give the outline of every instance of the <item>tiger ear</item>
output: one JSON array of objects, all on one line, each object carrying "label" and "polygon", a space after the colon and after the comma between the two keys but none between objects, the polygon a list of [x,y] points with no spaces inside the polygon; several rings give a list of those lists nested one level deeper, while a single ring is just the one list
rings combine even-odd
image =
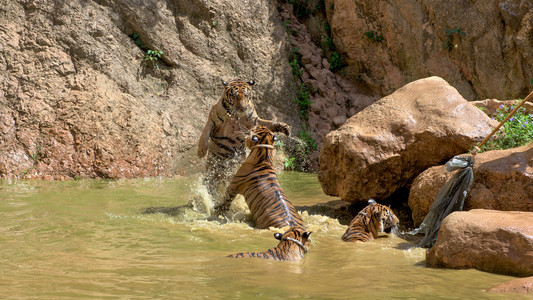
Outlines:
[{"label": "tiger ear", "polygon": [[307,238],[305,239],[309,238],[309,237],[312,232],[304,232],[302,236],[304,237],[302,238]]},{"label": "tiger ear", "polygon": [[374,199],[370,198],[368,201],[368,204],[375,205],[373,204],[377,204],[377,203]]},{"label": "tiger ear", "polygon": [[225,86],[229,85],[228,84],[228,82],[224,81],[222,81],[222,84]]},{"label": "tiger ear", "polygon": [[247,82],[248,84],[253,86],[255,83],[255,82],[256,81],[252,80]]},{"label": "tiger ear", "polygon": [[282,236],[282,234],[280,233],[274,233],[274,237],[279,240],[281,240]]}]

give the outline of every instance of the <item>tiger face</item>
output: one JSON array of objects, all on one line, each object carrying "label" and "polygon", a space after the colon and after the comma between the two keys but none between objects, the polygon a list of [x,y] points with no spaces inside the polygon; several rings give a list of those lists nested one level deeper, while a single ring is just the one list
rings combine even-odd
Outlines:
[{"label": "tiger face", "polygon": [[399,220],[390,208],[384,205],[376,203],[373,199],[369,199],[369,205],[358,213],[351,222],[348,228],[342,237],[343,241],[361,241],[365,242],[374,239],[378,238],[379,233],[383,232],[387,232],[387,229],[395,229],[399,224]]},{"label": "tiger face", "polygon": [[246,145],[249,149],[253,149],[256,146],[261,145],[265,148],[265,145],[272,146],[266,148],[273,148],[275,143],[279,140],[278,139],[276,135],[266,127],[262,126],[257,126],[255,130],[252,133],[246,140]]},{"label": "tiger face", "polygon": [[282,242],[287,241],[292,243],[296,243],[304,252],[307,252],[311,242],[310,237],[312,232],[308,231],[304,231],[302,228],[293,226],[289,228],[284,234],[278,233],[274,233],[274,237]]},{"label": "tiger face", "polygon": [[226,104],[239,112],[246,110],[251,104],[250,100],[252,95],[252,87],[255,82],[251,81],[246,82],[239,79],[235,79],[228,82],[223,82],[225,89],[224,95],[225,93]]}]

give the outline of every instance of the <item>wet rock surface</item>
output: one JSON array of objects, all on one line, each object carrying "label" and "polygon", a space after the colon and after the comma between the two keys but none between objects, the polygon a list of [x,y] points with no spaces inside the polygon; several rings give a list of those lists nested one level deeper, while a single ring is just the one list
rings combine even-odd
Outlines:
[{"label": "wet rock surface", "polygon": [[441,225],[435,245],[427,252],[426,259],[427,265],[431,267],[462,268],[475,268],[479,270],[495,273],[519,276],[533,276],[533,212],[510,212],[477,209],[466,212],[454,212],[444,219]]}]

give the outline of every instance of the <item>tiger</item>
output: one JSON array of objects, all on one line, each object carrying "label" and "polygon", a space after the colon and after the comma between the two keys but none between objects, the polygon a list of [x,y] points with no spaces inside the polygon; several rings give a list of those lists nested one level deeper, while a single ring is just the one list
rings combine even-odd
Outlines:
[{"label": "tiger", "polygon": [[224,183],[233,173],[239,164],[245,159],[246,155],[244,143],[246,135],[258,125],[266,126],[271,130],[275,132],[280,132],[288,136],[290,132],[290,127],[286,123],[262,119],[258,117],[257,113],[251,100],[252,96],[252,87],[256,81],[250,81],[246,82],[238,78],[227,82],[223,82],[224,88],[224,92],[220,99],[211,109],[209,115],[198,142],[197,152],[198,158],[203,158],[209,153],[206,165],[206,175],[204,182],[210,194],[214,194],[220,184]]},{"label": "tiger", "polygon": [[370,199],[367,206],[359,212],[357,216],[354,217],[345,233],[343,234],[342,239],[347,242],[354,242],[358,241],[365,242],[378,238],[378,234],[389,228],[395,229],[399,224],[399,220],[390,208],[384,205],[376,203],[373,199]]},{"label": "tiger", "polygon": [[281,228],[287,226],[296,226],[303,227],[304,223],[301,217],[280,186],[273,162],[274,144],[278,138],[267,128],[263,126],[257,126],[256,130],[246,140],[246,145],[250,150],[250,154],[246,159],[233,177],[222,201],[215,209],[218,214],[222,214],[228,210],[231,203],[237,194],[243,195],[250,209],[254,226],[261,229],[266,229],[270,227]]},{"label": "tiger", "polygon": [[251,257],[269,259],[282,261],[283,260],[300,260],[308,250],[311,241],[309,237],[312,232],[305,231],[299,227],[291,227],[283,234],[275,232],[274,237],[281,241],[277,246],[266,251],[257,253],[253,252],[247,252],[230,255],[227,257],[236,258],[249,258]]}]

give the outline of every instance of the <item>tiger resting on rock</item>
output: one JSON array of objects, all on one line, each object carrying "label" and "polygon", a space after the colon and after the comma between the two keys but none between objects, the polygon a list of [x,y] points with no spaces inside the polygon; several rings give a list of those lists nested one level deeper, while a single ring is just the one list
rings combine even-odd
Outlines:
[{"label": "tiger resting on rock", "polygon": [[266,229],[270,227],[282,228],[286,226],[293,226],[304,227],[304,222],[280,186],[273,164],[274,148],[274,144],[277,139],[275,135],[267,128],[263,126],[258,126],[252,135],[246,139],[246,145],[251,151],[249,155],[233,177],[231,182],[221,203],[214,210],[220,214],[226,212],[229,208],[231,203],[237,194],[243,195],[251,212],[254,226],[261,229]]},{"label": "tiger resting on rock", "polygon": [[275,232],[274,237],[280,241],[277,247],[268,250],[264,252],[255,253],[253,252],[247,252],[230,255],[227,257],[238,258],[247,258],[252,257],[279,260],[298,260],[302,258],[306,252],[307,254],[310,243],[310,239],[309,239],[311,232],[307,232],[299,227],[291,227],[283,234]]},{"label": "tiger resting on rock", "polygon": [[367,206],[362,210],[353,219],[350,223],[348,228],[342,237],[342,240],[349,242],[353,242],[360,241],[364,242],[378,238],[378,234],[385,231],[385,229],[391,228],[395,228],[399,225],[399,220],[390,208],[384,205],[376,203],[373,199],[370,199]]},{"label": "tiger resting on rock", "polygon": [[290,128],[286,123],[267,120],[259,118],[251,100],[252,96],[252,87],[255,81],[250,81],[246,82],[240,79],[235,79],[228,82],[223,82],[225,87],[224,92],[220,99],[211,109],[205,126],[199,139],[197,155],[201,158],[208,153],[204,183],[211,195],[218,189],[219,185],[226,181],[233,173],[237,166],[244,160],[246,155],[244,143],[246,135],[258,125],[266,126],[271,130],[275,132],[280,132],[289,135]]}]

